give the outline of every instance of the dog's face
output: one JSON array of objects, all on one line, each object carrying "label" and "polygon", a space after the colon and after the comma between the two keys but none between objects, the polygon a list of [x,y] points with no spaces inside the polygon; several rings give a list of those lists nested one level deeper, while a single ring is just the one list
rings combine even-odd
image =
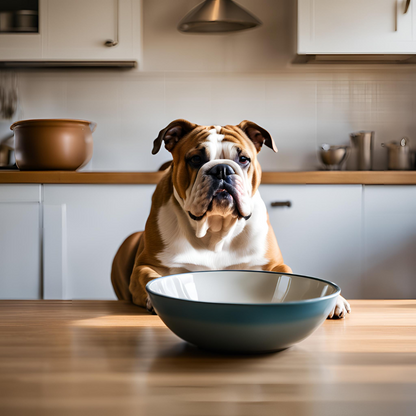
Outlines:
[{"label": "dog's face", "polygon": [[184,120],[175,120],[160,132],[154,143],[153,154],[157,153],[160,148],[162,141],[173,156],[172,171],[173,184],[177,197],[181,199],[183,208],[191,219],[198,222],[209,216],[215,216],[249,219],[252,213],[251,199],[260,184],[261,170],[257,160],[257,155],[263,144],[277,151],[273,140],[268,132],[254,123],[245,120],[237,126],[200,126]]}]

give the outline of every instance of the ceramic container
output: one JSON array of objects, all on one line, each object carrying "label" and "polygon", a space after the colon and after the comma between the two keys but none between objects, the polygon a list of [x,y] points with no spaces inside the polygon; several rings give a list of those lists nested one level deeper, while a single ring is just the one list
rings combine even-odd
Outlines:
[{"label": "ceramic container", "polygon": [[92,134],[96,127],[96,123],[84,120],[62,119],[35,119],[33,120],[23,120],[15,123],[9,128],[14,131],[15,143],[15,157],[17,166],[21,170],[75,170],[85,166],[92,157],[93,149],[93,143]]},{"label": "ceramic container", "polygon": [[341,289],[333,283],[321,279],[290,274],[260,271],[203,271],[167,276],[150,281],[146,287],[154,307],[163,322],[178,336],[196,346],[207,349],[232,352],[267,352],[285,349],[307,337],[323,323],[334,306]]}]

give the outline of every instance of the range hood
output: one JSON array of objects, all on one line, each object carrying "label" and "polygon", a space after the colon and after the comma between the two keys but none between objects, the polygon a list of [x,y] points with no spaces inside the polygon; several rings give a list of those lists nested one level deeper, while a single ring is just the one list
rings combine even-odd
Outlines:
[{"label": "range hood", "polygon": [[222,33],[239,31],[256,27],[262,25],[261,21],[235,2],[231,0],[206,0],[193,8],[180,22],[178,26],[178,30],[184,33]]}]

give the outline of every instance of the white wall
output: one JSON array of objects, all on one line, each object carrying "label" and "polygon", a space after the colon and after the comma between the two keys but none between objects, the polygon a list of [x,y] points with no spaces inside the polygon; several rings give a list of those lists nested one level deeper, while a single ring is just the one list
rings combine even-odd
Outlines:
[{"label": "white wall", "polygon": [[185,118],[200,124],[235,124],[245,119],[253,120],[271,132],[279,149],[277,156],[265,148],[260,156],[264,170],[308,170],[317,168],[316,148],[320,143],[348,144],[350,132],[365,129],[376,130],[376,168],[383,169],[386,163],[386,150],[380,147],[380,142],[398,139],[405,135],[409,136],[412,146],[416,150],[416,120],[414,116],[416,96],[416,73],[413,67],[368,65],[354,66],[300,66],[291,64],[296,48],[296,0],[238,0],[265,24],[259,29],[228,35],[184,35],[175,30],[177,23],[197,1],[185,0],[144,0],[144,60],[140,64],[140,71],[89,70],[23,71],[18,75],[21,95],[19,118],[49,118],[64,117],[89,119],[99,123],[94,138],[94,158],[88,169],[99,170],[154,170],[171,157],[164,149],[156,156],[151,155],[152,143],[158,132],[175,118]]}]

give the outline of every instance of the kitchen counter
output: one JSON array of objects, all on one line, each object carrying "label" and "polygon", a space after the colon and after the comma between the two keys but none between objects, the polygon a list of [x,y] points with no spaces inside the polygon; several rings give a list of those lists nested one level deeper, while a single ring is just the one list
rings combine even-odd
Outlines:
[{"label": "kitchen counter", "polygon": [[179,340],[158,318],[131,304],[115,301],[0,301],[0,415],[145,415],[149,416],[164,415],[184,416],[205,415],[366,415],[416,415],[416,300],[355,300],[351,302],[353,313],[344,320],[328,320],[309,338],[289,349],[276,353],[260,355],[223,355],[202,351]]},{"label": "kitchen counter", "polygon": [[[262,181],[263,184],[353,184],[376,185],[380,184],[389,185],[416,185],[416,171],[303,171],[298,171],[296,172],[263,172]],[[28,183],[51,184],[157,184],[165,172],[80,172],[58,171],[33,171],[29,172],[11,171],[0,171],[0,183]]]}]

